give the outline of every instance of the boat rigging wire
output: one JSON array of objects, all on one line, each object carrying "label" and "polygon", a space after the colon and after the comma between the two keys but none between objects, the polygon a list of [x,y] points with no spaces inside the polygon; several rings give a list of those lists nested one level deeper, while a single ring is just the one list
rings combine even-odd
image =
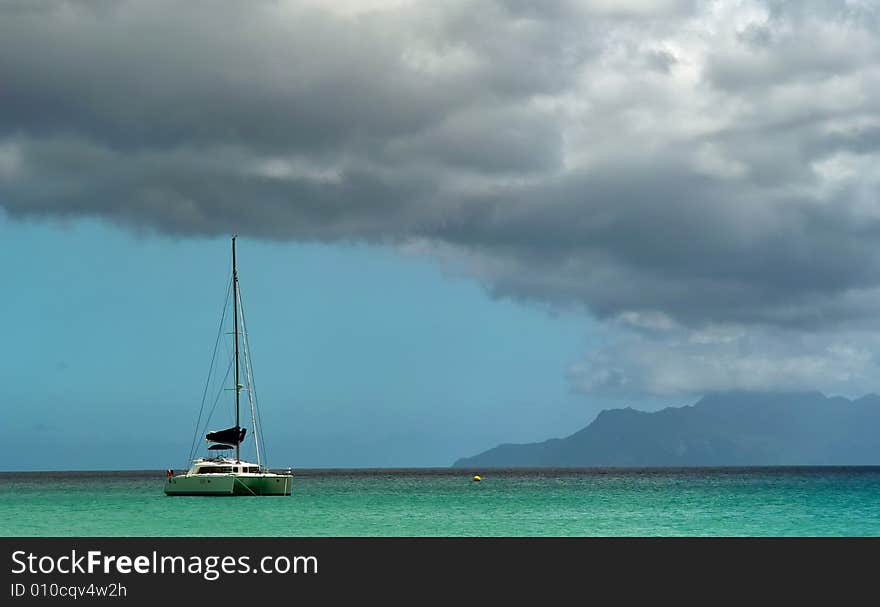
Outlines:
[{"label": "boat rigging wire", "polygon": [[262,456],[264,461],[268,461],[267,448],[264,434],[255,381],[253,374],[253,366],[251,363],[251,354],[249,344],[249,333],[241,295],[241,289],[239,285],[239,311],[241,316],[244,340],[244,344],[246,372],[246,379],[248,382],[248,396],[252,406],[252,412],[256,411],[256,420],[252,419],[252,423],[255,427],[254,435],[257,452],[258,464],[261,465],[260,458],[260,446],[262,446]]},{"label": "boat rigging wire", "polygon": [[231,273],[230,278],[227,282],[227,286],[224,298],[224,303],[218,330],[208,374],[206,381],[196,425],[190,451],[186,462],[191,461],[195,451],[195,447],[204,408],[205,401],[214,367],[216,356],[221,338],[223,326],[229,301],[229,294],[231,287]]},{"label": "boat rigging wire", "polygon": [[223,386],[229,376],[232,365],[232,361],[229,362],[224,376],[220,383],[220,386],[209,413],[202,428],[201,432],[197,433],[197,437],[199,434],[204,435],[208,432],[208,427],[211,421],[214,412],[222,394],[226,390]]}]

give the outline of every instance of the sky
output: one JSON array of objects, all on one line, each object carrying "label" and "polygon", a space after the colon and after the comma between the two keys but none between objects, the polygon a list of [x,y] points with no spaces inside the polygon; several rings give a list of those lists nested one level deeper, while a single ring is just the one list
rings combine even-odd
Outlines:
[{"label": "sky", "polygon": [[4,258],[6,345],[0,364],[19,467],[166,467],[186,456],[210,355],[227,271],[229,234],[239,234],[255,369],[272,464],[303,466],[438,466],[495,445],[569,435],[611,405],[644,408],[688,404],[710,391],[815,389],[851,397],[879,390],[880,216],[880,7],[873,1],[682,0],[484,1],[320,1],[8,0],[0,3],[0,246]]}]

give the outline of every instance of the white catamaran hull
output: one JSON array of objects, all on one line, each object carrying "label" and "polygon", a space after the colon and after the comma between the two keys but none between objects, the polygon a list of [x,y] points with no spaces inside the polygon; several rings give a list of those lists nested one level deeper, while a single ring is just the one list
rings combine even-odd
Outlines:
[{"label": "white catamaran hull", "polygon": [[165,495],[184,496],[188,495],[197,496],[269,496],[273,495],[286,496],[291,494],[292,477],[287,475],[267,474],[190,474],[167,477],[164,489]]}]

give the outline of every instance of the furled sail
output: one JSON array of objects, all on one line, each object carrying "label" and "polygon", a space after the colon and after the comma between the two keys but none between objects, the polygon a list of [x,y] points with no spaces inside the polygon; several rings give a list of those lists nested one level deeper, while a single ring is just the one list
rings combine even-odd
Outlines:
[{"label": "furled sail", "polygon": [[243,442],[247,429],[243,427],[239,428],[238,426],[218,431],[214,431],[206,433],[206,439],[212,442],[229,444],[230,445],[237,445]]}]

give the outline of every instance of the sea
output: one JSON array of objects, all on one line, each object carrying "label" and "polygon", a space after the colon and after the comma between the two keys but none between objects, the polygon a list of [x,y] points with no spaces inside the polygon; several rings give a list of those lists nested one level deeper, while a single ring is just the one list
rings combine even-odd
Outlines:
[{"label": "sea", "polygon": [[[168,497],[163,494],[164,471],[36,472],[0,472],[0,536],[530,536],[880,536],[880,467],[776,467],[772,468],[696,468],[482,469],[477,471],[456,469],[330,469],[294,470],[293,495],[285,497]],[[479,483],[472,480],[474,471],[483,478]]]}]

